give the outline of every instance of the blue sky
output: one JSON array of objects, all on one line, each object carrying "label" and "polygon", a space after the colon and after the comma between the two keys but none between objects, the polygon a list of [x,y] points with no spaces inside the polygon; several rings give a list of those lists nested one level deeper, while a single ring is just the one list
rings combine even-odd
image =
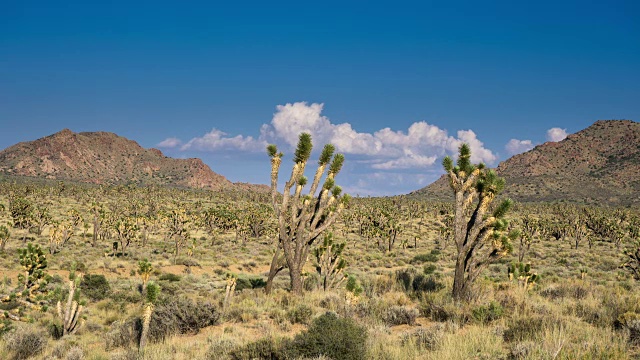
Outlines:
[{"label": "blue sky", "polygon": [[297,130],[312,130],[316,142],[332,141],[346,154],[347,162],[337,182],[354,195],[407,193],[430,183],[441,173],[440,159],[463,141],[470,141],[477,159],[493,165],[536,144],[581,130],[599,119],[640,119],[640,3],[636,1],[527,1],[313,2],[118,2],[65,2],[3,1],[0,16],[0,149],[21,141],[32,140],[66,128],[76,131],[110,131],[135,140],[145,147],[160,147],[170,157],[200,157],[215,171],[235,181],[268,183],[269,164],[261,145],[275,141],[288,156]]}]

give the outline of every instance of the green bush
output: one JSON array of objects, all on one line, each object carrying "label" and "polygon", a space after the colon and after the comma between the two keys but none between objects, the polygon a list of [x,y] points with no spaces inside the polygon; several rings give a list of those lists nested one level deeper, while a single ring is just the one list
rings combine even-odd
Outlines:
[{"label": "green bush", "polygon": [[173,282],[177,282],[181,280],[181,278],[179,275],[168,273],[166,273],[159,276],[158,280],[163,281]]},{"label": "green bush", "polygon": [[357,296],[361,294],[363,290],[362,286],[359,283],[356,277],[352,275],[349,275],[347,280],[346,289],[351,292],[355,295]]},{"label": "green bush", "polygon": [[111,289],[109,284],[107,280],[104,275],[97,275],[85,274],[82,279],[80,283],[79,287],[83,295],[87,297],[93,301],[97,301],[105,299],[111,293]]},{"label": "green bush", "polygon": [[411,262],[412,263],[436,262],[438,261],[438,254],[434,254],[433,251],[431,253],[427,253],[415,255]]},{"label": "green bush", "polygon": [[287,312],[287,317],[292,324],[298,323],[308,325],[310,322],[314,312],[312,308],[305,304],[299,304]]},{"label": "green bush", "polygon": [[340,318],[334,313],[328,312],[313,321],[308,330],[297,335],[291,343],[287,345],[286,349],[287,353],[287,358],[309,358],[318,357],[323,355],[332,359],[351,360],[356,360],[365,359],[367,354],[366,349],[366,343],[368,335],[366,328],[356,324],[354,320],[347,318]]},{"label": "green bush", "polygon": [[250,277],[243,275],[239,275],[236,281],[236,286],[235,290],[240,291],[246,289],[253,289],[262,288],[266,286],[266,282],[263,278],[259,277]]},{"label": "green bush", "polygon": [[472,310],[472,315],[475,320],[483,324],[485,324],[498,319],[501,318],[504,313],[504,309],[498,302],[493,301],[487,306],[481,306],[477,307]]}]

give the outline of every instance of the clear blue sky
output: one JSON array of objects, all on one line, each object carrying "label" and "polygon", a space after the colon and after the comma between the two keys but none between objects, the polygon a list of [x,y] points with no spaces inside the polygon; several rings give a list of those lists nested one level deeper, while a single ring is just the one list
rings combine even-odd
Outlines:
[{"label": "clear blue sky", "polygon": [[[337,181],[353,194],[400,194],[422,187],[439,176],[441,157],[466,138],[458,130],[472,130],[485,152],[481,160],[496,164],[510,155],[546,141],[547,130],[558,127],[572,134],[599,119],[640,119],[640,2],[636,1],[507,1],[332,2],[163,2],[107,2],[2,1],[0,15],[0,148],[69,128],[74,131],[110,131],[138,141],[143,147],[155,147],[167,138],[181,139],[161,149],[170,157],[202,157],[213,169],[235,181],[268,183],[268,159],[260,149],[263,142],[277,142],[288,155],[292,129],[316,126],[318,140],[337,141],[347,157],[347,166]],[[377,132],[385,128],[402,132],[399,138]],[[356,146],[345,140],[355,133],[361,142]],[[338,132],[348,123],[352,132]],[[413,123],[423,124],[408,134]],[[288,128],[287,121],[302,125]]]}]

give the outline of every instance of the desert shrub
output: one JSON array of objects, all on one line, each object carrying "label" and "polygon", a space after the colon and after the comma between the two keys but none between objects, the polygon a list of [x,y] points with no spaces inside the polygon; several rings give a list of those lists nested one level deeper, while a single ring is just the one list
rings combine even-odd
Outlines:
[{"label": "desert shrub", "polygon": [[414,292],[436,292],[444,288],[444,284],[438,281],[433,275],[425,276],[421,274],[417,274],[413,280],[412,287]]},{"label": "desert shrub", "polygon": [[[284,347],[282,343],[288,341],[270,337],[265,337],[236,348],[230,351],[230,358],[234,360],[270,359],[273,360],[285,359],[287,358],[283,352]],[[219,360],[219,357],[215,358]]]},{"label": "desert shrub", "polygon": [[415,321],[419,314],[417,309],[404,306],[392,306],[387,308],[382,317],[384,323],[390,326],[406,324],[411,325],[415,324]]},{"label": "desert shrub", "polygon": [[313,309],[309,306],[305,304],[300,304],[287,311],[287,317],[292,324],[300,323],[305,325],[309,324],[314,313]]},{"label": "desert shrub", "polygon": [[412,343],[419,349],[432,351],[437,349],[441,346],[443,338],[446,332],[446,325],[439,323],[438,323],[426,328],[419,328],[412,332],[404,335],[402,339],[402,344],[405,345]]},{"label": "desert shrub", "polygon": [[439,258],[440,253],[439,251],[434,249],[430,253],[426,253],[420,254],[415,255],[411,262],[412,263],[436,262],[438,261],[438,256]]},{"label": "desert shrub", "polygon": [[535,340],[545,329],[564,326],[566,323],[564,319],[553,316],[545,315],[532,315],[528,316],[521,316],[510,319],[507,329],[504,330],[503,337],[506,342],[521,342],[529,340]]},{"label": "desert shrub", "polygon": [[437,267],[435,264],[428,264],[423,267],[423,273],[426,275],[430,275],[434,273],[436,271]]},{"label": "desert shrub", "polygon": [[366,328],[356,324],[354,320],[347,318],[340,318],[334,313],[328,312],[314,320],[307,330],[297,335],[290,344],[287,344],[286,349],[288,358],[310,358],[324,355],[332,359],[357,360],[366,358],[366,343],[368,335]]},{"label": "desert shrub", "polygon": [[362,293],[363,289],[356,277],[352,275],[349,275],[347,280],[346,289],[352,293],[356,296],[360,295]]},{"label": "desert shrub", "polygon": [[168,336],[176,334],[194,334],[198,333],[200,329],[216,324],[220,318],[220,314],[217,307],[210,303],[196,302],[186,298],[180,297],[174,297],[157,305],[151,318],[149,329],[149,339],[153,341],[163,340]]},{"label": "desert shrub", "polygon": [[305,277],[303,285],[305,291],[313,291],[317,289],[322,288],[320,275],[314,272]]},{"label": "desert shrub", "polygon": [[17,328],[15,331],[5,334],[3,338],[5,342],[5,349],[9,351],[10,359],[20,360],[21,359],[27,359],[38,355],[43,352],[47,343],[46,335],[42,332],[25,326]]},{"label": "desert shrub", "polygon": [[189,267],[201,267],[201,265],[195,260],[191,258],[179,258],[175,261],[177,265],[181,265]]},{"label": "desert shrub", "polygon": [[420,313],[425,317],[433,321],[441,322],[445,322],[449,321],[457,324],[461,326],[469,322],[471,315],[467,309],[459,304],[456,303],[449,298],[440,296],[440,294],[430,294],[424,297],[424,299],[419,306]]},{"label": "desert shrub", "polygon": [[180,281],[181,279],[181,277],[179,275],[170,273],[165,273],[161,275],[158,278],[159,281],[176,282]]},{"label": "desert shrub", "polygon": [[93,301],[97,301],[102,300],[109,296],[111,289],[109,284],[107,280],[104,275],[97,275],[85,274],[82,279],[79,286],[82,294]]},{"label": "desert shrub", "polygon": [[209,341],[209,346],[205,355],[205,358],[211,360],[226,360],[231,359],[232,353],[239,346],[236,342],[228,338],[218,338]]},{"label": "desert shrub", "polygon": [[515,360],[526,359],[530,357],[536,344],[532,341],[526,341],[522,342],[518,342],[512,345],[509,352],[509,360]]},{"label": "desert shrub", "polygon": [[81,360],[85,359],[84,352],[79,346],[72,346],[67,352],[66,357],[65,355],[65,360]]},{"label": "desert shrub", "polygon": [[501,318],[504,313],[503,307],[498,303],[494,301],[490,301],[489,305],[482,305],[472,309],[472,315],[475,320],[483,324],[485,324],[498,319]]},{"label": "desert shrub", "polygon": [[398,270],[395,275],[398,283],[399,283],[404,291],[408,294],[420,294],[426,292],[435,292],[444,288],[444,284],[438,282],[432,274],[427,276],[419,272],[414,268],[405,268],[407,269]]},{"label": "desert shrub", "polygon": [[628,312],[619,317],[618,322],[622,327],[628,331],[629,337],[629,342],[633,345],[640,345],[640,314],[636,313]]},{"label": "desert shrub", "polygon": [[110,330],[105,335],[105,347],[107,351],[120,347],[127,348],[133,345],[137,346],[140,336],[141,326],[140,328],[141,323],[135,319],[130,319],[123,321],[117,321],[112,324]]},{"label": "desert shrub", "polygon": [[326,295],[319,302],[319,306],[327,310],[334,311],[338,310],[342,305],[343,305],[344,301],[341,297],[333,293],[326,293]]},{"label": "desert shrub", "polygon": [[266,286],[266,281],[261,277],[250,277],[243,275],[237,277],[236,284],[236,291],[240,291],[246,289],[253,289],[262,288]]},{"label": "desert shrub", "polygon": [[226,309],[225,314],[225,318],[230,321],[239,322],[247,322],[257,318],[259,315],[256,302],[254,300],[245,298],[240,302],[234,303]]},{"label": "desert shrub", "polygon": [[[123,291],[114,291],[110,296],[115,302],[124,303],[129,303],[136,304],[140,302],[142,298],[140,293],[137,291],[121,290]],[[163,290],[164,292],[164,287]]]}]

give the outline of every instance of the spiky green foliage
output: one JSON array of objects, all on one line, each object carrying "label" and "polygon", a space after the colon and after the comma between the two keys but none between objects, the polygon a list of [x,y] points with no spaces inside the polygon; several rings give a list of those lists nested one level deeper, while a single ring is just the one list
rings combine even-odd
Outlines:
[{"label": "spiky green foliage", "polygon": [[41,288],[46,285],[48,276],[45,272],[47,265],[47,260],[44,253],[38,244],[28,243],[26,248],[18,249],[20,265],[23,267],[24,273],[18,276],[19,281],[23,284],[24,288],[30,292],[34,291]]},{"label": "spiky green foliage", "polygon": [[268,145],[267,146],[267,152],[270,158],[271,156],[272,158],[277,156],[278,152],[277,146],[274,144],[270,144]]},{"label": "spiky green foliage", "polygon": [[299,136],[299,140],[295,152],[293,162],[298,163],[306,162],[309,158],[313,147],[312,142],[311,135],[308,133],[301,133]]},{"label": "spiky green foliage", "polygon": [[345,160],[344,155],[340,154],[336,154],[334,157],[329,169],[329,174],[331,174],[334,176],[338,174],[340,172]]},{"label": "spiky green foliage", "polygon": [[319,159],[318,164],[321,166],[328,164],[332,157],[335,151],[335,146],[331,144],[326,144],[323,149]]},{"label": "spiky green foliage", "polygon": [[153,267],[150,261],[146,258],[138,262],[138,268],[137,272],[139,276],[140,275],[143,282],[143,287],[146,285],[153,270]]},{"label": "spiky green foliage", "polygon": [[147,285],[146,289],[145,298],[146,302],[151,304],[155,304],[157,301],[158,297],[160,293],[160,286],[153,281],[150,281]]}]

